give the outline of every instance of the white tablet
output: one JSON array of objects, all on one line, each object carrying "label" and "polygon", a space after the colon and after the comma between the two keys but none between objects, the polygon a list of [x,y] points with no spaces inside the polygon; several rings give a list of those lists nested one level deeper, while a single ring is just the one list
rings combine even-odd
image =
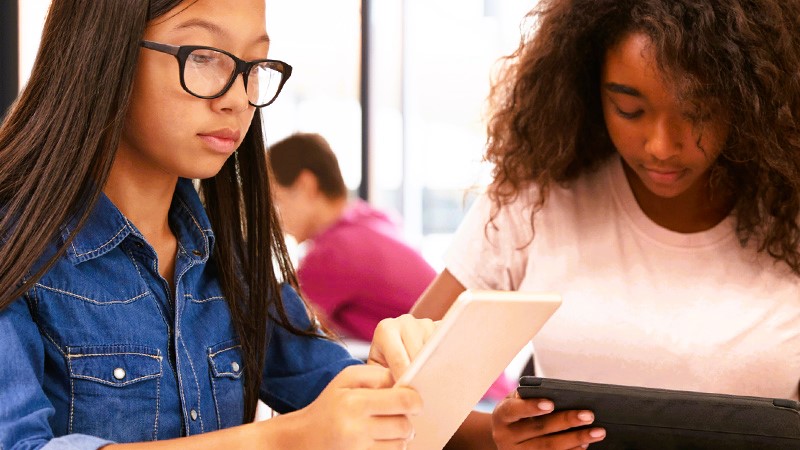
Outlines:
[{"label": "white tablet", "polygon": [[532,338],[561,304],[561,296],[551,293],[533,293],[502,291],[474,291],[466,290],[451,306],[434,333],[397,384],[414,388],[422,397],[424,405],[421,414],[412,418],[416,436],[409,444],[408,450],[441,450],[466,417],[501,373]]}]

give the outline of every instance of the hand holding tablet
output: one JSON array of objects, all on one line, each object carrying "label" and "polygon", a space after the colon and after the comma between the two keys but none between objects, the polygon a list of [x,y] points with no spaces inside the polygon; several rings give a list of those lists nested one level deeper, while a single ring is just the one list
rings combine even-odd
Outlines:
[{"label": "hand holding tablet", "polygon": [[665,450],[692,449],[703,450],[720,449],[735,450],[800,449],[800,404],[794,400],[751,397],[637,387],[530,377],[522,377],[518,391],[521,398],[545,398],[554,401],[556,411],[589,409],[594,412],[595,420],[591,427],[604,427],[608,433],[603,441],[591,445],[591,449],[642,449]]}]

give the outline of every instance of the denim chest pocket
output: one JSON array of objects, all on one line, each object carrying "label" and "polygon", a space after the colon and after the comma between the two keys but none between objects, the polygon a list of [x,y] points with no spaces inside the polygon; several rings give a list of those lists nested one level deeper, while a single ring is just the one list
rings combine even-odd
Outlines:
[{"label": "denim chest pocket", "polygon": [[158,349],[136,345],[104,345],[96,346],[67,347],[67,356],[70,375],[70,409],[69,432],[87,434],[119,442],[151,441],[157,438],[157,429],[160,385],[162,376],[162,357]]},{"label": "denim chest pocket", "polygon": [[33,289],[37,320],[41,328],[59,345],[127,342],[143,330],[158,330],[166,333],[166,320],[158,307],[154,296],[137,276],[131,276],[130,272],[86,271],[84,267],[76,268],[66,268],[58,266],[58,274],[49,273]]},{"label": "denim chest pocket", "polygon": [[219,429],[243,424],[244,391],[243,386],[243,361],[241,347],[238,340],[230,340],[208,347],[209,369],[214,401]]}]

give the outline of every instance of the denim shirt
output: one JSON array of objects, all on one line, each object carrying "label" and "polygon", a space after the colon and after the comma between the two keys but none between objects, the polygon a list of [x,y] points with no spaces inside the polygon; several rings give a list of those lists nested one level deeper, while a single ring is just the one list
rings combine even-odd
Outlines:
[{"label": "denim shirt", "polygon": [[[242,424],[243,402],[242,355],[213,261],[214,238],[207,215],[190,180],[181,179],[169,210],[169,223],[178,240],[174,292],[158,271],[156,253],[131,222],[103,195],[66,252],[29,292],[0,313],[0,450],[51,448],[95,449],[108,443],[158,440],[202,433]],[[271,321],[260,398],[277,411],[283,413],[306,407],[345,366],[358,363],[339,344],[319,338],[298,337]],[[310,325],[306,309],[292,288],[284,286],[282,292],[290,321],[302,329]],[[66,226],[61,239],[65,239],[73,228]]]}]

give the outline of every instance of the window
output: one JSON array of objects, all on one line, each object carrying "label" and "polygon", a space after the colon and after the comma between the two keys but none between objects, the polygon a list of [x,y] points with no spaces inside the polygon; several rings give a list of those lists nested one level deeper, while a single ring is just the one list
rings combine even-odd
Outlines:
[{"label": "window", "polygon": [[[369,2],[369,49],[366,61],[369,66],[369,159],[369,202],[400,215],[406,237],[439,270],[443,269],[442,256],[473,195],[468,190],[488,183],[490,167],[481,161],[486,140],[484,114],[491,73],[497,59],[516,50],[519,40],[519,24],[533,2],[517,0],[382,0]],[[292,96],[282,96],[266,113],[268,141],[275,141],[295,131],[319,132],[328,139],[339,158],[348,188],[355,191],[361,180],[360,62],[360,1],[349,0],[345,2],[270,0],[268,10],[268,29],[273,41],[271,57],[282,58],[296,67],[287,88]]]},{"label": "window", "polygon": [[264,110],[265,130],[268,145],[296,131],[315,132],[324,136],[337,154],[348,190],[355,191],[361,182],[361,138],[360,73],[360,0],[344,0],[332,2],[328,0],[270,0],[267,4],[267,30],[271,40],[269,57],[283,60],[293,66],[293,73],[276,102]]}]

